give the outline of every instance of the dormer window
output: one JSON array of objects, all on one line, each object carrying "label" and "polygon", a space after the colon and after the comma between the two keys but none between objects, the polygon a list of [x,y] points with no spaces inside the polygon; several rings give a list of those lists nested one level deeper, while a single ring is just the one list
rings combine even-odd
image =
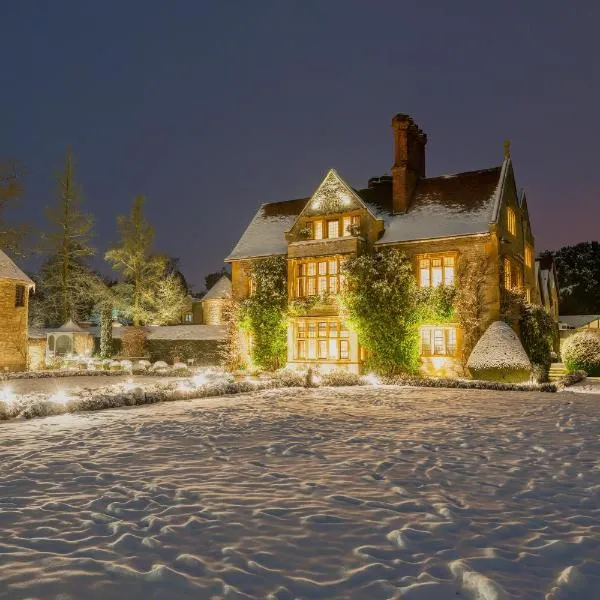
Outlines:
[{"label": "dormer window", "polygon": [[313,238],[319,240],[319,239],[323,239],[323,221],[319,220],[313,222]]},{"label": "dormer window", "polygon": [[340,237],[339,235],[340,223],[338,219],[333,220],[327,220],[327,238],[335,238]]}]

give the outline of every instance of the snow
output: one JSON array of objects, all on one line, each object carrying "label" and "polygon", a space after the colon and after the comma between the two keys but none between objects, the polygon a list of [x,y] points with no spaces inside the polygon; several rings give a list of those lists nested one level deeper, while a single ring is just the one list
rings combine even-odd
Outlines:
[{"label": "snow", "polygon": [[185,401],[0,424],[0,600],[132,599],[247,598],[278,600],[311,598],[443,600],[565,599],[592,600],[600,587],[600,492],[598,396],[381,387],[366,387],[274,390],[226,398]]}]

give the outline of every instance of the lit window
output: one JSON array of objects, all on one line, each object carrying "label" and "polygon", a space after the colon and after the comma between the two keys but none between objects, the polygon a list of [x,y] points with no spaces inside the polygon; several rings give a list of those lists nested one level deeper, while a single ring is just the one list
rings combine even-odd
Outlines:
[{"label": "lit window", "polygon": [[511,207],[507,207],[506,212],[507,229],[512,235],[516,235],[516,215],[514,209]]},{"label": "lit window", "polygon": [[341,290],[340,260],[338,258],[300,263],[296,264],[296,276],[295,293],[297,297],[301,297],[312,296],[318,294],[336,294]]},{"label": "lit window", "polygon": [[506,289],[511,289],[512,287],[511,267],[511,263],[509,259],[505,258],[503,262],[504,272],[504,285]]},{"label": "lit window", "polygon": [[343,236],[351,236],[352,234],[352,217],[348,216],[344,216],[346,217],[343,217]]},{"label": "lit window", "polygon": [[526,288],[525,291],[525,299],[527,303],[531,303],[531,292],[530,288]]},{"label": "lit window", "polygon": [[335,220],[331,220],[327,221],[327,226],[328,238],[335,238],[339,237],[339,221],[340,220],[336,219]]},{"label": "lit window", "polygon": [[532,247],[528,244],[526,244],[525,247],[525,262],[526,266],[531,268],[533,264],[533,251]]},{"label": "lit window", "polygon": [[456,355],[457,349],[457,332],[455,328],[451,327],[436,327],[426,326],[421,328],[421,356],[452,356]]},{"label": "lit window", "polygon": [[319,321],[311,320],[305,321],[299,320],[296,324],[296,359],[327,360],[348,360],[349,354],[348,330],[339,320],[332,320]]},{"label": "lit window", "polygon": [[193,320],[193,314],[191,313],[186,313],[184,316],[184,322],[189,323],[191,323]]},{"label": "lit window", "polygon": [[15,303],[15,307],[24,307],[25,305],[25,286],[21,285],[17,285],[16,288]]},{"label": "lit window", "polygon": [[442,285],[454,285],[455,281],[455,256],[445,256],[443,257],[436,257],[421,259],[419,261],[419,281],[420,287],[436,287]]},{"label": "lit window", "polygon": [[315,239],[323,239],[323,222],[319,220],[314,222],[313,230],[314,238]]}]

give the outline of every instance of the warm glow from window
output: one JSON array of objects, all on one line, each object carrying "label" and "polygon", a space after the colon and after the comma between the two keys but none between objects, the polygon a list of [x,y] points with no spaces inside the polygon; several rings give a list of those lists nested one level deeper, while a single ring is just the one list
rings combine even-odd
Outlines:
[{"label": "warm glow from window", "polygon": [[455,256],[445,256],[441,257],[423,258],[419,260],[419,281],[420,287],[436,287],[442,285],[454,285],[455,279]]},{"label": "warm glow from window", "polygon": [[325,258],[320,260],[303,262],[296,264],[296,282],[295,293],[296,297],[302,297],[329,294],[336,294],[340,291],[342,284],[340,275],[341,265],[340,259],[336,258]]},{"label": "warm glow from window", "polygon": [[337,320],[322,320],[312,319],[310,320],[298,320],[295,325],[296,349],[296,359],[311,360],[349,360],[349,332],[345,325]]},{"label": "warm glow from window", "polygon": [[441,327],[425,326],[420,329],[421,352],[421,356],[452,356],[456,355],[457,349],[457,332],[455,327]]},{"label": "warm glow from window", "polygon": [[525,246],[525,255],[524,257],[526,266],[531,268],[533,265],[533,250],[531,246],[527,244]]},{"label": "warm glow from window", "polygon": [[531,303],[531,292],[530,288],[526,288],[525,291],[525,299],[527,303]]},{"label": "warm glow from window", "polygon": [[315,240],[328,239],[335,239],[341,237],[346,237],[359,235],[360,231],[360,215],[347,215],[342,217],[333,219],[309,221],[305,227],[311,231],[310,237]]},{"label": "warm glow from window", "polygon": [[319,220],[318,221],[314,221],[314,225],[313,230],[314,239],[323,239],[323,221]]},{"label": "warm glow from window", "polygon": [[506,211],[507,225],[507,229],[512,235],[516,235],[516,215],[514,209],[511,207],[507,207]]}]

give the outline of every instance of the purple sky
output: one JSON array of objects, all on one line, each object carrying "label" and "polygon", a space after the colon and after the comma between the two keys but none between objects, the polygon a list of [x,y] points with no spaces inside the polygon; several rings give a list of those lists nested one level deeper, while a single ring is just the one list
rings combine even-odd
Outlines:
[{"label": "purple sky", "polygon": [[43,208],[55,200],[54,176],[63,161],[66,145],[73,145],[87,209],[96,215],[97,244],[101,255],[115,235],[115,215],[128,211],[134,194],[146,194],[148,218],[157,228],[157,250],[180,257],[183,272],[199,291],[206,272],[218,269],[260,203],[310,195],[330,166],[356,187],[365,187],[368,178],[388,172],[392,162],[391,117],[398,112],[410,113],[429,136],[426,173],[430,176],[494,166],[501,162],[503,139],[510,138],[518,186],[526,188],[538,250],[599,238],[600,54],[600,3],[592,1],[419,2],[391,0],[282,0],[66,1],[5,3],[0,20],[2,69],[0,157],[18,158],[28,166],[27,195],[19,212],[43,225]]}]

